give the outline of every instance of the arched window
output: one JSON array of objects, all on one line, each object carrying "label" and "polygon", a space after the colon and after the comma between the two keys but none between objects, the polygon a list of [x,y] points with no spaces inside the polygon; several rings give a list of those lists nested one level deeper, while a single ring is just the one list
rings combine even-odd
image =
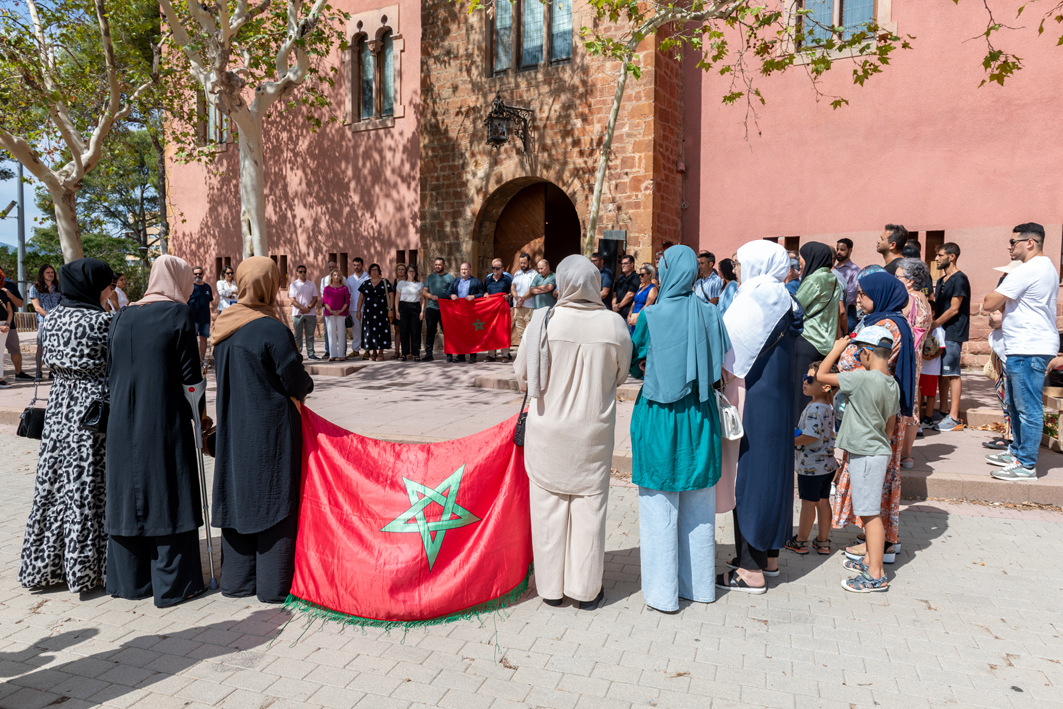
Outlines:
[{"label": "arched window", "polygon": [[494,73],[504,72],[511,67],[511,59],[513,19],[513,6],[509,0],[497,0],[495,7],[495,18],[493,36],[493,65],[492,69]]},{"label": "arched window", "polygon": [[554,0],[550,10],[550,62],[559,62],[572,59],[572,0]]},{"label": "arched window", "polygon": [[360,77],[360,86],[359,115],[362,120],[373,118],[375,114],[374,97],[374,57],[366,37],[362,37],[358,42]]},{"label": "arched window", "polygon": [[386,117],[394,116],[394,44],[391,30],[386,30],[382,36],[382,56],[381,63],[382,69],[381,86],[381,116]]}]

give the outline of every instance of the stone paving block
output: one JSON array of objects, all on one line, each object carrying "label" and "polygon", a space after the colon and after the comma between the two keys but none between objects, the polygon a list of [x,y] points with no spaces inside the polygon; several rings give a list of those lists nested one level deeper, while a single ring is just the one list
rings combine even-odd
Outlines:
[{"label": "stone paving block", "polygon": [[365,696],[365,693],[340,687],[326,685],[321,687],[310,699],[309,703],[331,708],[336,709],[348,709],[356,705]]},{"label": "stone paving block", "polygon": [[135,704],[145,698],[152,696],[149,691],[142,689],[133,689],[120,685],[109,685],[92,696],[89,701],[125,709]]},{"label": "stone paving block", "polygon": [[458,689],[449,689],[446,693],[436,704],[438,707],[442,707],[446,709],[487,709],[495,702],[495,697],[479,695]]},{"label": "stone paving block", "polygon": [[391,695],[392,698],[410,701],[420,702],[431,705],[435,705],[447,692],[449,688],[438,686],[434,686],[414,681],[403,681],[395,690]]},{"label": "stone paving block", "polygon": [[580,658],[574,658],[566,656],[553,656],[547,663],[545,669],[573,675],[591,676],[593,669],[597,663],[594,659]]},{"label": "stone paving block", "polygon": [[5,709],[41,709],[52,704],[58,700],[63,699],[60,695],[24,687],[11,694],[4,698],[4,705]]},{"label": "stone paving block", "polygon": [[235,691],[235,688],[206,680],[196,680],[177,690],[175,694],[179,697],[212,705],[218,703],[227,696]]},{"label": "stone paving block", "polygon": [[391,677],[366,673],[358,675],[346,688],[359,691],[369,694],[388,696],[405,680]]},{"label": "stone paving block", "polygon": [[306,701],[321,688],[320,684],[290,677],[282,677],[268,686],[264,693],[273,696],[300,701]]},{"label": "stone paving block", "polygon": [[532,686],[524,701],[529,707],[541,707],[553,709],[572,709],[576,704],[579,698],[579,695],[554,689],[536,686]]}]

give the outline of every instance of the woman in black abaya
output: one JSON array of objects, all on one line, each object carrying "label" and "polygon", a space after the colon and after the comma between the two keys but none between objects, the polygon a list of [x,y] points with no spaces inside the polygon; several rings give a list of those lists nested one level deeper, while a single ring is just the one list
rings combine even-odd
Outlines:
[{"label": "woman in black abaya", "polygon": [[111,326],[109,446],[107,452],[107,501],[106,530],[108,534],[107,592],[116,597],[136,600],[153,596],[156,607],[169,607],[204,591],[198,528],[203,525],[198,469],[190,409],[183,392],[184,386],[202,382],[194,320],[187,301],[193,290],[192,268],[182,259],[164,254],[153,263],[146,297],[117,312]]},{"label": "woman in black abaya", "polygon": [[221,591],[232,598],[256,595],[261,602],[278,603],[285,601],[292,583],[298,514],[302,435],[299,403],[313,390],[313,381],[305,370],[292,331],[277,318],[274,304],[280,281],[278,266],[268,257],[250,257],[240,264],[235,275],[240,299],[217,317],[212,335],[217,375],[217,429],[212,524],[222,529]]}]

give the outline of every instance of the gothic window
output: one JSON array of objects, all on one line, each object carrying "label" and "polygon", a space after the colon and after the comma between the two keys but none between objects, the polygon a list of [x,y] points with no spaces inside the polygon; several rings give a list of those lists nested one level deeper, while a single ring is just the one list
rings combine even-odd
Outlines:
[{"label": "gothic window", "polygon": [[391,118],[394,114],[394,43],[391,30],[387,30],[382,34],[381,51],[381,116]]},{"label": "gothic window", "polygon": [[374,93],[375,74],[374,69],[374,57],[370,47],[370,41],[365,36],[359,40],[357,47],[359,59],[359,119],[364,120],[373,118],[375,114]]},{"label": "gothic window", "polygon": [[511,65],[511,58],[513,19],[513,4],[508,0],[497,0],[495,8],[494,30],[492,34],[493,44],[493,73],[499,73],[508,70]]},{"label": "gothic window", "polygon": [[550,13],[550,59],[551,63],[559,62],[572,59],[572,0],[555,0],[551,6]]},{"label": "gothic window", "polygon": [[543,27],[544,7],[541,0],[522,0],[521,36],[521,68],[525,68],[537,66],[542,62],[543,54]]}]

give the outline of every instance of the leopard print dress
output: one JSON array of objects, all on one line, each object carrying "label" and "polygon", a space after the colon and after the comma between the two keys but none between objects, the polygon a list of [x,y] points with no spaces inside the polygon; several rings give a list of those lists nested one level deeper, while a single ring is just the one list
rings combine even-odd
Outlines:
[{"label": "leopard print dress", "polygon": [[112,313],[59,305],[41,323],[40,341],[43,348],[43,359],[51,368],[54,378],[48,400],[36,474],[35,491],[22,548],[19,581],[23,587],[38,588],[65,582],[70,592],[82,592],[104,583],[107,536],[104,531],[105,493],[105,436],[82,431],[78,424],[91,402],[107,394],[106,359]]}]

